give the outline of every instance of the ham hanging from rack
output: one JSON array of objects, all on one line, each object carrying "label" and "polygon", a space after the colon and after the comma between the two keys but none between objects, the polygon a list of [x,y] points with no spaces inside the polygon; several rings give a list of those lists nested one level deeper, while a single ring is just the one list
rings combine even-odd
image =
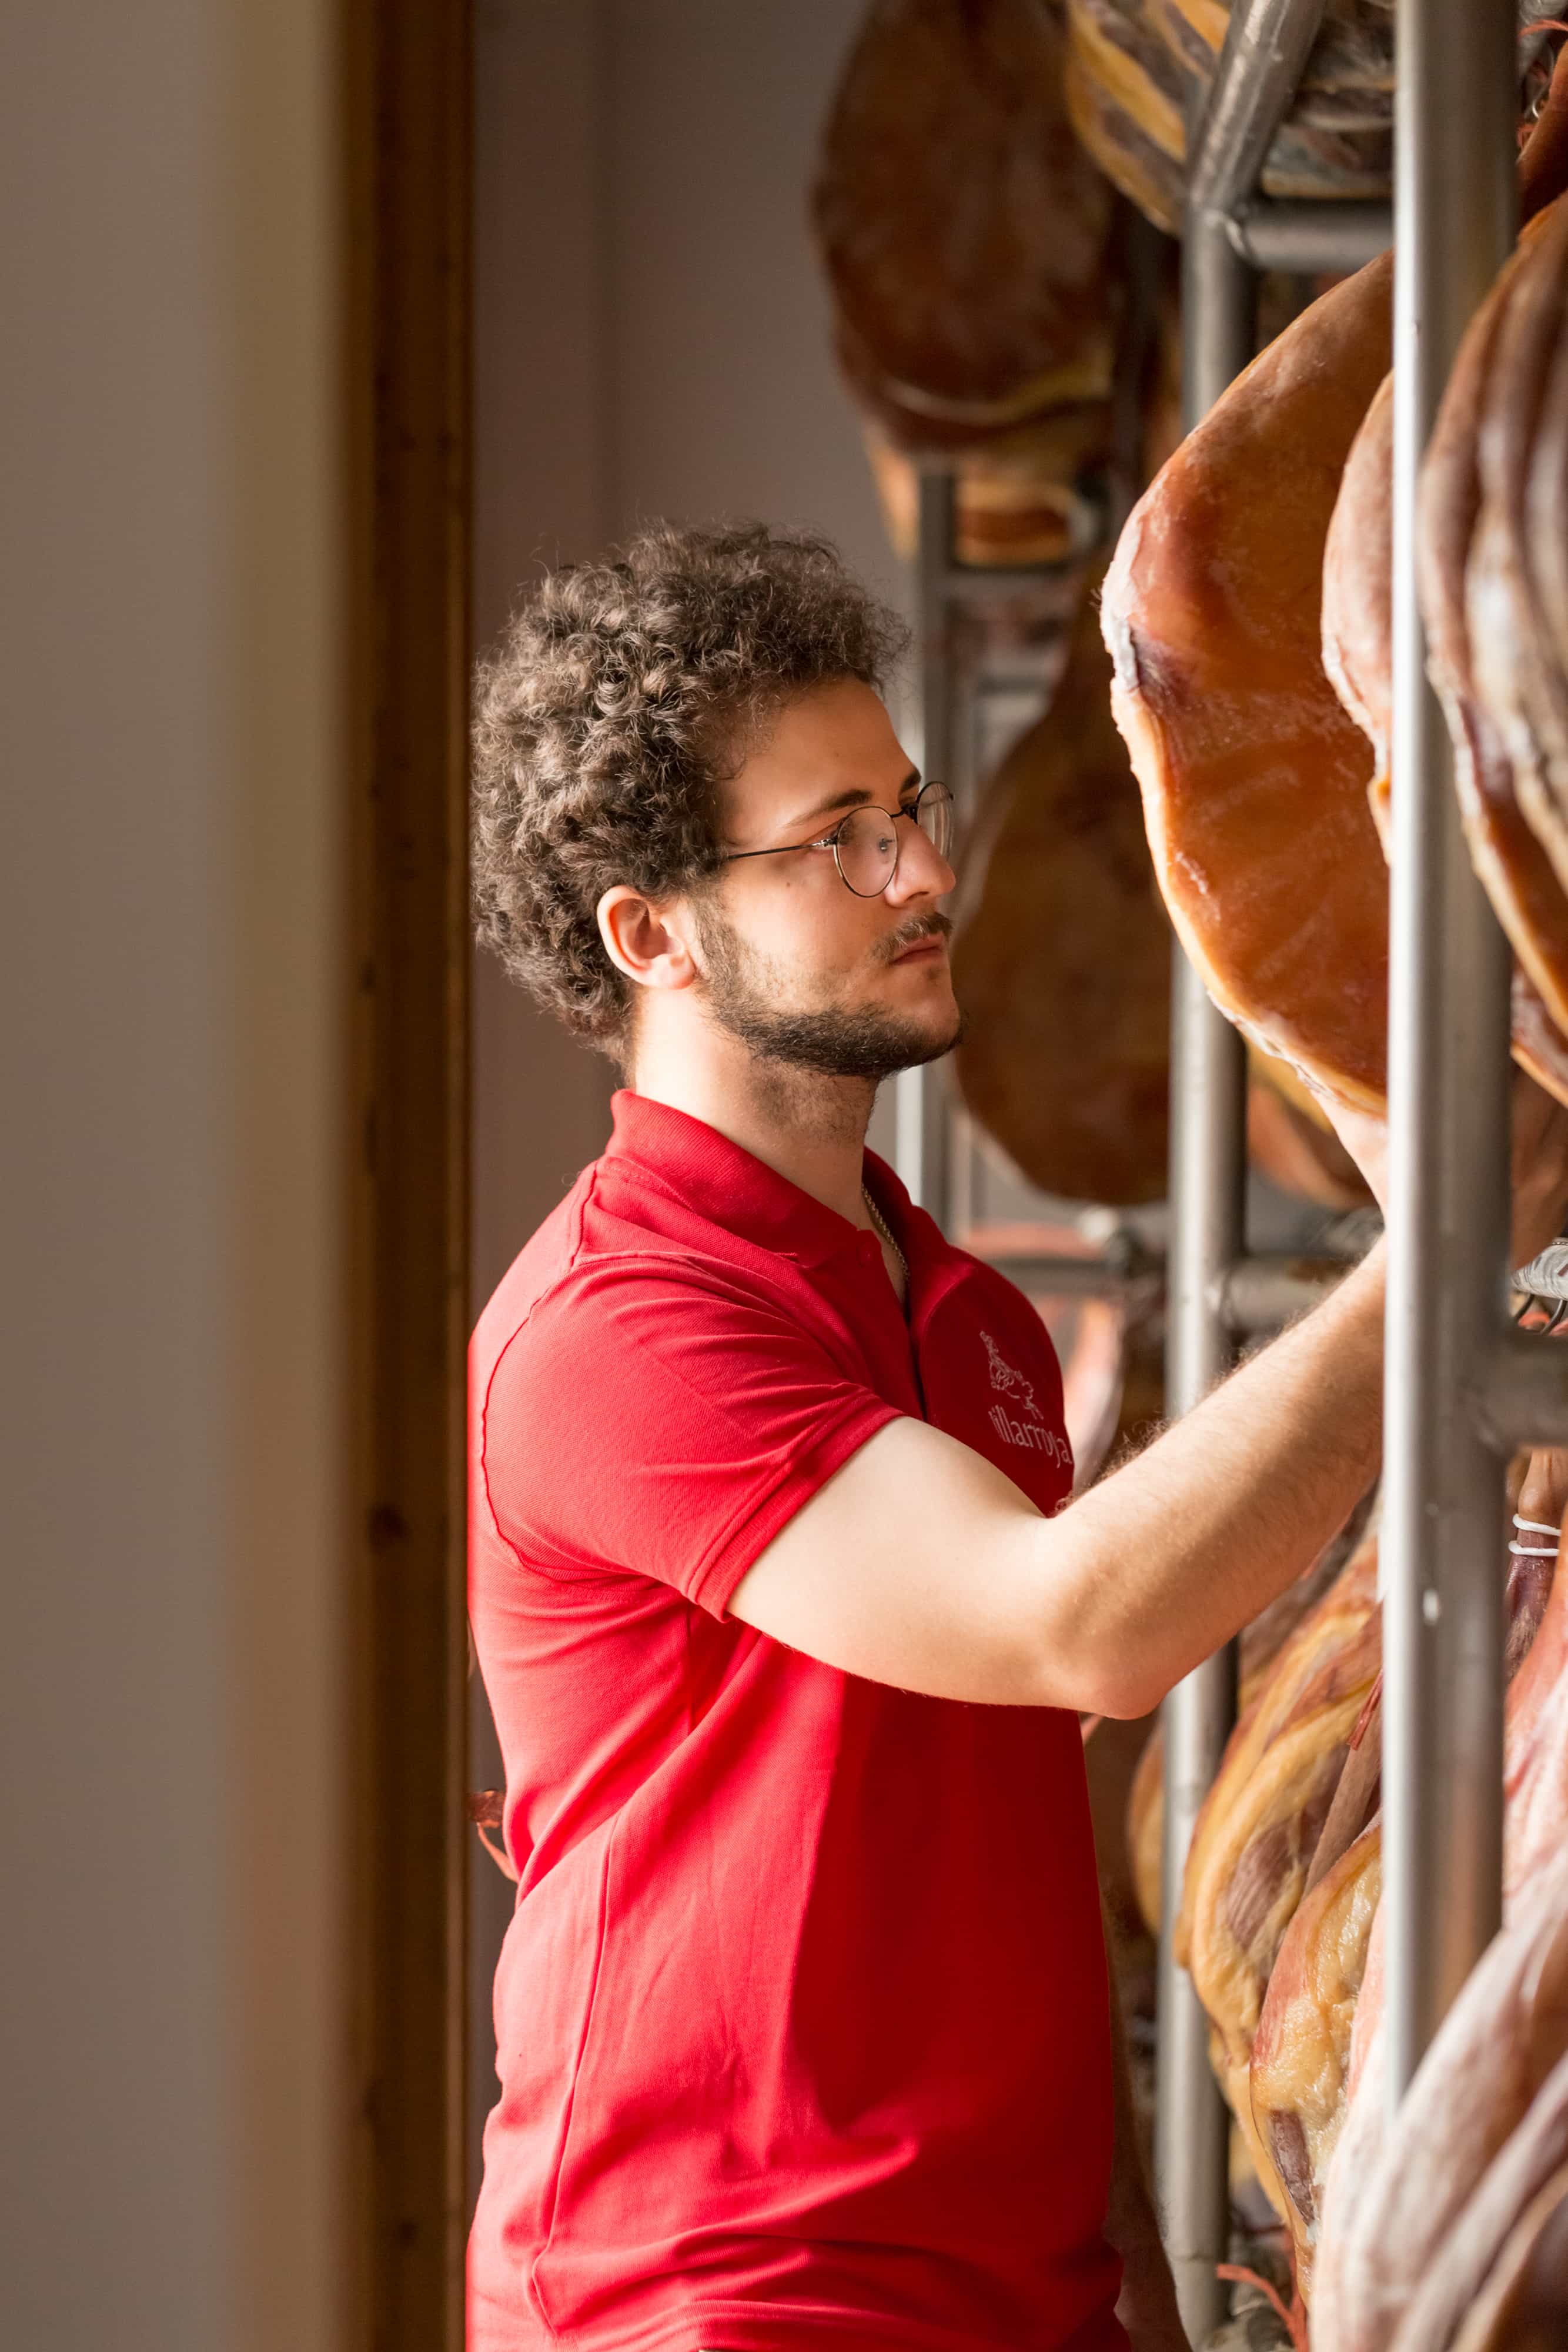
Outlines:
[{"label": "ham hanging from rack", "polygon": [[[980,819],[966,843],[953,964],[967,1031],[956,1060],[967,1107],[1033,1184],[1054,1197],[1124,1206],[1163,1198],[1166,1189],[1171,931],[1154,878],[1136,782],[1110,709],[1111,666],[1098,625],[1098,580],[1083,589],[1060,680],[1045,714],[1019,740],[986,789]],[[1335,1210],[1355,1208],[1371,1199],[1348,1153],[1299,1094],[1291,1098],[1290,1072],[1255,1053],[1249,1097],[1249,1156],[1281,1189]]]},{"label": "ham hanging from rack", "polygon": [[[1306,1570],[1240,1633],[1239,1646],[1239,1720],[1249,1717],[1283,1650],[1332,1591],[1374,1527],[1378,1496],[1373,1489]],[[1126,1813],[1125,1836],[1139,1906],[1150,1932],[1159,1934],[1162,1908],[1161,1869],[1164,1806],[1162,1737],[1157,1724],[1143,1752],[1130,1789]]]},{"label": "ham hanging from rack", "polygon": [[[1518,957],[1512,1022],[1515,1058],[1549,1091],[1568,1101],[1568,898],[1526,816],[1520,766],[1509,756],[1471,650],[1504,655],[1525,639],[1530,619],[1517,604],[1487,633],[1473,629],[1468,605],[1474,591],[1478,543],[1517,549],[1521,533],[1498,527],[1496,480],[1485,513],[1479,444],[1490,450],[1497,477],[1499,432],[1517,461],[1521,423],[1539,385],[1539,369],[1507,365],[1509,296],[1530,278],[1548,214],[1540,214],[1469,331],[1455,365],[1426,462],[1421,493],[1420,582],[1432,671],[1455,739],[1458,791],[1471,856]],[[1352,448],[1325,549],[1322,617],[1324,666],[1346,709],[1364,730],[1373,747],[1372,807],[1386,848],[1392,716],[1392,526],[1393,383],[1390,376],[1381,387]],[[1521,203],[1527,218],[1554,199],[1568,177],[1568,117],[1562,70],[1521,163]],[[1500,372],[1509,396],[1498,397]]]},{"label": "ham hanging from rack", "polygon": [[1289,2225],[1297,2286],[1304,2301],[1311,2301],[1316,2235],[1327,2172],[1343,2119],[1353,2024],[1382,1886],[1382,1830],[1376,1821],[1369,1823],[1306,1893],[1281,1944],[1254,2037],[1249,2086],[1254,2129],[1270,2168],[1260,2176]]},{"label": "ham hanging from rack", "polygon": [[1568,2169],[1566,2166],[1545,2182],[1520,2215],[1487,2275],[1484,2285],[1453,2338],[1453,2352],[1554,2352],[1568,2340]]},{"label": "ham hanging from rack", "polygon": [[[1230,13],[1226,0],[1067,0],[1070,42],[1069,98],[1077,133],[1113,184],[1163,229],[1178,234],[1186,194],[1187,131],[1199,116],[1214,78]],[[1267,197],[1315,199],[1384,198],[1391,192],[1395,0],[1330,0],[1301,82],[1263,164],[1260,185]],[[1527,110],[1537,99],[1544,70],[1541,42],[1560,10],[1556,0],[1521,0],[1519,23],[1541,31],[1521,51]]]},{"label": "ham hanging from rack", "polygon": [[[1468,2317],[1484,2299],[1495,2306],[1490,2331],[1496,2341],[1496,2317],[1521,2284],[1521,2273],[1540,2254],[1542,2235],[1568,2192],[1568,2062],[1562,2058],[1538,2089],[1521,2120],[1488,2167],[1457,2220],[1434,2248],[1432,2260],[1390,2338],[1389,2352],[1449,2352]],[[1568,2302],[1561,2294],[1568,2285],[1568,2271],[1558,2270],[1559,2309],[1568,2317]],[[1557,2259],[1568,2252],[1566,2238]]]},{"label": "ham hanging from rack", "polygon": [[[1382,1916],[1374,1922],[1354,2031],[1343,2116],[1322,2196],[1314,2309],[1326,2341],[1343,2352],[1384,2352],[1487,2166],[1524,2116],[1540,2085],[1568,2048],[1568,1878],[1563,1875],[1568,1787],[1568,1578],[1554,1573],[1542,1611],[1542,1575],[1510,1578],[1510,1604],[1518,1634],[1507,1646],[1514,1670],[1505,1711],[1504,1934],[1475,1970],[1429,2051],[1392,2135],[1385,2126],[1380,2091],[1384,1994]],[[1532,1455],[1518,1503],[1522,1518],[1558,1524],[1568,1502],[1568,1453],[1544,1448]]]},{"label": "ham hanging from rack", "polygon": [[[1163,229],[1179,232],[1185,192],[1187,126],[1197,119],[1214,78],[1229,12],[1222,0],[1068,0],[1071,54],[1069,94],[1077,133],[1113,183]],[[1286,198],[1379,197],[1388,193],[1391,150],[1393,63],[1393,0],[1331,0],[1303,77],[1263,165],[1260,186],[1267,195]]]},{"label": "ham hanging from rack", "polygon": [[[982,817],[967,845],[954,959],[956,988],[967,1026],[956,1063],[967,1107],[1034,1185],[1051,1196],[1122,1206],[1162,1199],[1166,1188],[1171,932],[1153,876],[1136,783],[1110,710],[1111,667],[1097,622],[1097,581],[1083,591],[1058,687],[1044,716],[1021,738],[987,789]],[[1281,1093],[1289,1075],[1256,1057],[1249,1127],[1252,1161],[1282,1188],[1332,1208],[1355,1207],[1369,1198],[1344,1148]]]},{"label": "ham hanging from rack", "polygon": [[[1351,448],[1387,369],[1391,264],[1385,255],[1312,304],[1233,384],[1155,481],[1129,520],[1108,576],[1103,610],[1116,671],[1116,710],[1139,777],[1158,880],[1181,938],[1219,1007],[1329,1097],[1375,1115],[1384,1108],[1386,1020],[1387,879],[1367,800],[1367,738],[1336,696],[1322,660],[1321,608],[1329,530]],[[1386,625],[1363,621],[1349,630],[1340,666],[1362,715],[1386,713]],[[1556,193],[1568,164],[1555,94],[1526,152],[1521,170],[1528,202]],[[1543,1009],[1527,993],[1515,1000],[1518,1056],[1558,1091],[1568,1072]],[[1353,509],[1375,565],[1386,508],[1372,499]],[[1357,610],[1376,619],[1376,579],[1361,582]]]},{"label": "ham hanging from rack", "polygon": [[826,127],[812,201],[814,228],[832,294],[839,362],[869,422],[873,462],[895,542],[912,542],[915,484],[908,453],[946,454],[956,466],[959,560],[991,562],[1058,561],[1092,542],[1098,519],[1077,486],[1110,457],[1117,336],[1125,302],[1120,233],[1113,191],[1072,136],[1065,108],[1065,37],[1059,8],[1038,0],[872,0],[842,71]]},{"label": "ham hanging from rack", "polygon": [[[1357,1728],[1308,1876],[1307,1892],[1281,1944],[1254,2040],[1250,2085],[1254,2125],[1276,2176],[1264,2180],[1290,2226],[1297,2281],[1305,2300],[1312,2297],[1315,2252],[1328,2173],[1345,2121],[1353,2075],[1353,2026],[1363,2046],[1381,2014],[1380,1964],[1371,1967],[1381,1874],[1381,1676]],[[1526,1535],[1512,1556],[1507,1582],[1505,1672],[1510,1679],[1510,1748],[1516,1780],[1525,1767],[1523,1738],[1566,1663],[1568,1629],[1561,1611],[1537,1653],[1556,1561],[1542,1536]],[[1542,1448],[1527,1456],[1516,1499],[1521,1517],[1555,1527],[1568,1500],[1568,1455]],[[1562,1730],[1556,1741],[1535,1739],[1531,1752],[1552,1759],[1533,1772],[1546,1800],[1537,1813],[1551,1818],[1552,1762],[1563,1762]],[[1516,1796],[1508,1806],[1516,1844],[1525,1808]],[[1370,1973],[1366,2009],[1357,2011]],[[1520,1670],[1534,1652],[1530,1675]]]},{"label": "ham hanging from rack", "polygon": [[1034,1184],[1053,1196],[1121,1205],[1163,1198],[1166,1187],[1170,934],[1148,859],[1137,791],[1109,709],[1110,675],[1091,591],[1082,597],[1060,684],[1045,716],[1022,738],[987,792],[991,837],[969,844],[965,864],[984,873],[979,897],[961,911],[954,954],[955,987],[967,1028],[957,1055],[957,1079],[968,1108]]},{"label": "ham hanging from rack", "polygon": [[1312,1084],[1364,1110],[1384,1103],[1387,945],[1386,878],[1366,799],[1366,740],[1341,707],[1322,667],[1319,612],[1323,545],[1347,452],[1387,366],[1391,270],[1386,256],[1322,298],[1255,361],[1176,452],[1128,520],[1108,575],[1102,613],[1115,670],[1114,709],[1140,782],[1157,879],[1179,936],[1218,1004],[1264,1047],[1295,1065]]},{"label": "ham hanging from rack", "polygon": [[[1428,2280],[1442,2270],[1471,2199],[1568,2049],[1568,1855],[1559,1851],[1515,1900],[1503,1934],[1490,1947],[1458,1996],[1421,2064],[1392,2129],[1379,2132],[1376,2160],[1362,2173],[1345,2164],[1351,2128],[1381,2108],[1375,2079],[1358,2100],[1331,2165],[1316,2273],[1314,2326],[1335,2352],[1390,2352]],[[1464,2259],[1477,2261],[1473,2242]],[[1428,2344],[1452,2340],[1439,2333]]]},{"label": "ham hanging from rack", "polygon": [[1357,1722],[1378,1675],[1382,1654],[1376,1593],[1376,1539],[1365,1538],[1330,1591],[1283,1646],[1258,1696],[1239,1722],[1193,1832],[1175,1942],[1211,2023],[1214,2065],[1266,2187],[1271,2187],[1272,2160],[1254,2128],[1249,2078],[1260,2010],[1281,1943],[1299,1904]]},{"label": "ham hanging from rack", "polygon": [[1568,677],[1540,576],[1552,527],[1562,520],[1537,473],[1537,458],[1560,452],[1568,429],[1568,379],[1554,363],[1568,346],[1563,329],[1568,287],[1568,201],[1560,199],[1532,224],[1470,333],[1485,352],[1480,396],[1464,420],[1469,457],[1480,501],[1464,572],[1464,605],[1475,697],[1497,730],[1517,806],[1547,867],[1556,919],[1540,986],[1560,1025],[1568,1026]]}]

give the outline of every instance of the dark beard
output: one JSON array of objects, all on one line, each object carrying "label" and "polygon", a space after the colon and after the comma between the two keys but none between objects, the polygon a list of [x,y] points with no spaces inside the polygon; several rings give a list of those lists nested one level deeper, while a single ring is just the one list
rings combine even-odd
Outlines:
[{"label": "dark beard", "polygon": [[[779,1012],[768,988],[768,967],[758,963],[727,919],[706,910],[700,933],[706,960],[706,1003],[715,1021],[759,1059],[817,1075],[879,1082],[897,1072],[938,1059],[958,1042],[963,1024],[956,1021],[948,1034],[933,1036],[929,1030],[908,1018],[869,1008]],[[894,950],[933,927],[928,920],[904,936],[894,934]]]}]

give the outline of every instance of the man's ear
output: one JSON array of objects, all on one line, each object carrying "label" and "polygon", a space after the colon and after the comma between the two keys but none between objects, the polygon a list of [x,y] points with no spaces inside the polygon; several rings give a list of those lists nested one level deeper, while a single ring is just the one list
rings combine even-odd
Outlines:
[{"label": "man's ear", "polygon": [[612,886],[599,900],[595,913],[602,942],[612,962],[634,984],[646,988],[678,989],[691,986],[702,975],[691,945],[692,926],[685,901],[656,904],[626,884]]}]

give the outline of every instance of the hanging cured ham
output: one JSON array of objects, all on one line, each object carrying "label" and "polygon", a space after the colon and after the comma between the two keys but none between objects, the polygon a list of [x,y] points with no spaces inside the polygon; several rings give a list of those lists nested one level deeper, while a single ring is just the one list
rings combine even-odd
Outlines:
[{"label": "hanging cured ham", "polygon": [[1364,2178],[1346,2178],[1346,2134],[1331,2167],[1316,2282],[1314,2326],[1336,2352],[1389,2352],[1427,2281],[1444,2264],[1445,2252],[1485,2173],[1521,2124],[1568,2047],[1568,1856],[1559,1851],[1516,1900],[1508,1925],[1474,1969],[1426,2055],[1392,2128],[1382,2134],[1378,2158]]},{"label": "hanging cured ham", "polygon": [[[1568,202],[1560,200],[1532,224],[1471,332],[1484,349],[1479,396],[1466,421],[1479,506],[1464,568],[1464,605],[1475,691],[1500,735],[1519,810],[1550,866],[1557,920],[1542,989],[1559,1021],[1568,1026],[1568,682],[1538,573],[1554,516],[1535,476],[1541,451],[1559,449],[1568,428],[1568,411],[1547,398],[1563,335],[1568,284]],[[1536,530],[1540,513],[1549,518],[1545,530]]]},{"label": "hanging cured ham", "polygon": [[1195,1826],[1175,1945],[1212,2023],[1215,2066],[1266,2187],[1271,2185],[1272,2159],[1254,2130],[1248,2077],[1263,1998],[1283,1936],[1298,1906],[1354,1733],[1380,1670],[1381,1649],[1376,1592],[1376,1541],[1366,1539],[1322,1601],[1286,1643],[1256,1700],[1239,1720]]},{"label": "hanging cured ham", "polygon": [[1035,1185],[1058,1197],[1120,1204],[1163,1198],[1166,1183],[1170,935],[1149,863],[1136,788],[1109,709],[1110,666],[1100,638],[1092,594],[1083,596],[1061,682],[1044,718],[1024,736],[988,790],[994,836],[969,853],[984,867],[984,890],[960,924],[954,950],[955,987],[968,1029],[957,1057],[957,1078],[969,1108]]},{"label": "hanging cured ham", "polygon": [[[1071,52],[1069,88],[1074,127],[1107,174],[1158,226],[1178,232],[1185,190],[1187,127],[1197,120],[1213,79],[1229,14],[1222,0],[1203,5],[1182,5],[1182,0],[1067,0]],[[1393,58],[1393,0],[1331,0],[1304,75],[1263,166],[1261,184],[1266,194],[1281,197],[1368,197],[1387,194],[1391,156]]]},{"label": "hanging cured ham", "polygon": [[1567,2166],[1544,2183],[1521,2214],[1497,2256],[1480,2291],[1453,2338],[1453,2352],[1555,2352],[1568,2338],[1568,2169]]},{"label": "hanging cured ham", "polygon": [[[1524,2116],[1540,2085],[1568,2048],[1568,1892],[1563,1832],[1568,1807],[1568,1577],[1556,1575],[1542,1612],[1540,1580],[1511,1578],[1510,1602],[1519,1622],[1507,1652],[1515,1670],[1508,1692],[1505,1723],[1504,1935],[1489,1949],[1434,2041],[1391,2136],[1385,2126],[1379,2081],[1384,2002],[1381,1917],[1374,1922],[1355,2018],[1339,2132],[1321,2194],[1314,2315],[1323,2340],[1347,2352],[1383,2352],[1484,2169]],[[1568,1454],[1545,1448],[1532,1455],[1518,1502],[1521,1517],[1558,1525],[1568,1504]]]},{"label": "hanging cured ham", "polygon": [[896,539],[912,536],[914,481],[905,453],[945,453],[956,463],[961,561],[1054,561],[1089,542],[1095,519],[1076,485],[1107,459],[1123,282],[1113,193],[1071,133],[1064,92],[1065,42],[1060,10],[1039,0],[873,0],[848,57],[827,124],[813,198],[813,223],[833,296],[838,357],[873,426],[874,460]]},{"label": "hanging cured ham", "polygon": [[[1297,2284],[1310,2301],[1329,2172],[1381,2018],[1381,1948],[1375,1932],[1382,1874],[1380,1799],[1381,1676],[1354,1734],[1308,1876],[1307,1891],[1281,1944],[1254,2039],[1250,2083],[1253,2123],[1274,2171],[1263,2176],[1291,2229]],[[1507,1584],[1511,1884],[1522,1886],[1538,1868],[1568,1805],[1568,1720],[1542,1720],[1568,1658],[1568,1609],[1547,1610],[1555,1560],[1537,1537],[1512,1556]],[[1511,1483],[1521,1517],[1555,1528],[1568,1501],[1568,1456],[1543,1448],[1530,1455]],[[1362,2154],[1351,2151],[1350,2173],[1363,2182],[1375,2161],[1380,2120],[1374,2067],[1374,2088],[1356,2114]]]},{"label": "hanging cured ham", "polygon": [[[1111,667],[1099,629],[1097,582],[1083,591],[1061,678],[1045,716],[1025,734],[987,788],[980,822],[966,845],[953,967],[967,1032],[956,1057],[957,1079],[969,1109],[1033,1184],[1054,1196],[1123,1206],[1163,1198],[1166,1188],[1171,930],[1154,879],[1137,787],[1110,709]],[[1329,1208],[1351,1209],[1371,1199],[1348,1153],[1307,1107],[1289,1098],[1290,1073],[1257,1055],[1249,1094],[1249,1139],[1251,1161],[1281,1188]]]},{"label": "hanging cured ham", "polygon": [[[1464,608],[1464,561],[1477,505],[1472,428],[1466,436],[1456,421],[1473,407],[1486,345],[1473,337],[1456,366],[1443,418],[1432,441],[1427,468],[1423,560],[1430,658],[1460,751],[1456,778],[1471,857],[1519,957],[1512,1016],[1515,1058],[1552,1093],[1568,1100],[1568,1053],[1562,1037],[1568,1022],[1568,904],[1518,808],[1511,767],[1473,688]],[[1393,379],[1382,384],[1350,453],[1325,549],[1322,614],[1323,662],[1343,705],[1370,740],[1373,760],[1368,798],[1385,855],[1390,849],[1389,793],[1392,730],[1392,518]]]},{"label": "hanging cured ham", "polygon": [[[1521,203],[1527,218],[1545,204],[1471,328],[1456,362],[1425,465],[1421,499],[1421,587],[1431,667],[1455,738],[1457,786],[1472,859],[1519,958],[1513,1012],[1514,1055],[1550,1091],[1568,1100],[1568,900],[1529,818],[1529,735],[1510,744],[1497,714],[1499,669],[1517,676],[1514,654],[1532,642],[1527,595],[1521,598],[1521,447],[1527,422],[1539,415],[1544,314],[1561,299],[1563,268],[1552,201],[1568,175],[1568,112],[1560,73],[1521,163]],[[1351,451],[1324,553],[1322,620],[1324,666],[1347,710],[1373,744],[1372,806],[1386,847],[1392,715],[1392,522],[1393,378],[1382,385]],[[1492,608],[1480,626],[1472,608],[1483,576]],[[1539,265],[1557,251],[1556,279]]]},{"label": "hanging cured ham", "polygon": [[1366,1826],[1305,1895],[1281,1943],[1254,2037],[1249,2085],[1253,2125],[1273,2178],[1270,2185],[1290,2228],[1296,2280],[1303,2300],[1311,2301],[1317,2230],[1328,2169],[1343,2120],[1353,2024],[1382,1886],[1382,1824],[1375,1822]]},{"label": "hanging cured ham", "polygon": [[[1366,796],[1371,761],[1361,721],[1387,751],[1386,491],[1364,444],[1329,585],[1348,617],[1337,634],[1333,670],[1350,688],[1344,709],[1323,666],[1321,610],[1331,522],[1354,443],[1387,370],[1391,268],[1385,256],[1315,302],[1245,372],[1173,458],[1130,518],[1108,577],[1103,610],[1116,671],[1115,709],[1139,777],[1160,887],[1182,940],[1218,1005],[1329,1097],[1375,1114],[1383,1108],[1386,1020],[1386,876]],[[1561,74],[1521,166],[1524,202],[1546,202],[1568,177]],[[1554,1093],[1568,1088],[1568,1057],[1533,996],[1516,1000],[1516,1051]]]},{"label": "hanging cured ham", "polygon": [[[1242,1631],[1239,1646],[1239,1721],[1256,1720],[1254,1708],[1287,1644],[1324,1601],[1374,1528],[1377,1497],[1375,1490],[1367,1496],[1311,1567]],[[1163,1744],[1158,1726],[1143,1751],[1129,1793],[1124,1831],[1140,1910],[1152,1933],[1158,1934],[1162,1913],[1161,1852],[1163,1834]]]},{"label": "hanging cured ham", "polygon": [[1507,2267],[1516,2277],[1520,2253],[1539,2249],[1540,2231],[1568,2191],[1568,2058],[1560,2060],[1535,2094],[1523,2116],[1491,2161],[1452,2227],[1434,2248],[1432,2260],[1390,2339],[1390,2352],[1449,2352],[1458,2329],[1488,2287],[1522,2220],[1527,2238]]},{"label": "hanging cured ham", "polygon": [[[1230,13],[1227,0],[1067,0],[1071,47],[1069,94],[1074,128],[1110,179],[1157,225],[1174,234],[1179,231],[1186,190],[1187,132],[1201,112],[1215,74]],[[1267,196],[1334,199],[1386,197],[1391,187],[1395,0],[1330,0],[1301,83],[1264,163],[1260,186]],[[1532,106],[1544,76],[1545,41],[1537,35],[1521,48],[1527,108]],[[1561,12],[1554,0],[1520,0],[1520,25],[1545,29]]]},{"label": "hanging cured ham", "polygon": [[1320,299],[1257,359],[1181,446],[1129,518],[1108,575],[1102,612],[1115,673],[1113,706],[1140,783],[1158,882],[1182,941],[1220,1008],[1316,1086],[1364,1109],[1380,1110],[1384,1102],[1387,947],[1386,877],[1366,798],[1366,740],[1340,706],[1320,659],[1320,612],[1322,552],[1345,457],[1387,366],[1391,270],[1386,256]]}]

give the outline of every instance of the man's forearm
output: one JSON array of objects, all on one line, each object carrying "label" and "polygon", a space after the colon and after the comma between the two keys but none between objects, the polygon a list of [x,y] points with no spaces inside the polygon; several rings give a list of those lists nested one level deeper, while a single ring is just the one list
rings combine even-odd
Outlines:
[{"label": "man's forearm", "polygon": [[1054,1517],[1046,1518],[991,1462],[923,1422],[898,1420],[873,1436],[774,1538],[730,1597],[732,1613],[832,1666],[938,1696],[1139,1716],[1282,1590],[1340,1527],[1375,1472],[1380,1440],[1382,1270],[1380,1252],[1321,1307],[1238,1372],[1143,1454]]},{"label": "man's forearm", "polygon": [[1109,1667],[1106,1712],[1140,1714],[1267,1604],[1333,1536],[1375,1475],[1381,1446],[1383,1254],[1381,1245],[1329,1301],[1238,1371],[1153,1445],[1039,1531],[1057,1596],[1069,1595],[1071,1644]]}]

